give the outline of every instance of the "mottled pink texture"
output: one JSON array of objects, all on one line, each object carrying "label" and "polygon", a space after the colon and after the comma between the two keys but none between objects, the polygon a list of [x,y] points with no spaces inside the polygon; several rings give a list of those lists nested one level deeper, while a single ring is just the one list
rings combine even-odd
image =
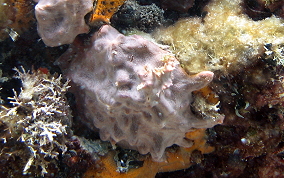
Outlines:
[{"label": "mottled pink texture", "polygon": [[85,15],[91,11],[93,7],[93,0],[34,0],[38,3],[35,8],[35,14],[37,19],[38,25],[38,32],[44,43],[48,46],[57,46],[65,44],[71,44],[75,38],[78,34],[85,33],[89,32],[89,28],[84,19]]},{"label": "mottled pink texture", "polygon": [[99,129],[101,139],[110,141],[118,144],[123,147],[138,150],[142,155],[150,152],[154,160],[160,161],[164,154],[165,148],[174,144],[186,147],[191,146],[192,142],[184,138],[186,133],[194,128],[208,128],[213,126],[218,123],[220,118],[213,120],[209,120],[197,118],[192,114],[190,106],[193,100],[191,92],[207,85],[213,79],[213,73],[208,71],[201,72],[195,75],[190,76],[184,72],[176,58],[169,52],[160,48],[155,44],[137,35],[125,36],[121,34],[111,26],[105,25],[88,40],[83,42],[77,39],[70,47],[66,53],[62,55],[58,62],[63,71],[65,76],[71,80],[73,84],[73,91],[76,95],[77,103],[85,117],[85,121],[90,127]]}]

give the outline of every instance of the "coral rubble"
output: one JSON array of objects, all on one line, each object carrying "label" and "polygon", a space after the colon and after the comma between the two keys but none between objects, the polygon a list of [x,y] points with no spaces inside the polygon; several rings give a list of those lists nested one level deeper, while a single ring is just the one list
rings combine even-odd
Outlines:
[{"label": "coral rubble", "polygon": [[192,100],[191,91],[197,90],[207,85],[213,78],[213,72],[205,71],[190,76],[184,72],[179,63],[170,52],[163,50],[153,43],[148,41],[141,37],[136,35],[130,36],[125,36],[121,34],[111,26],[105,25],[88,40],[83,42],[78,38],[60,58],[58,62],[66,77],[70,79],[74,84],[73,91],[76,95],[78,104],[85,116],[85,121],[91,127],[100,129],[100,136],[102,140],[108,140],[123,147],[134,149],[138,150],[141,154],[151,153],[152,158],[157,161],[161,161],[166,147],[176,144],[181,146],[188,147],[192,145],[192,141],[184,139],[185,133],[195,128],[208,128],[222,122],[223,117],[219,117],[211,119],[203,119],[195,117],[192,113],[190,108]]},{"label": "coral rubble", "polygon": [[[71,113],[64,94],[68,88],[68,83],[62,83],[62,78],[41,73],[42,72],[34,72],[31,74],[28,72],[16,70],[18,74],[17,78],[19,78],[22,82],[22,90],[18,95],[16,92],[11,102],[15,107],[9,108],[2,106],[0,115],[1,119],[1,127],[6,129],[1,130],[1,159],[9,159],[5,157],[12,157],[21,156],[21,153],[24,152],[18,165],[22,166],[23,175],[32,172],[35,176],[40,170],[42,175],[52,173],[47,171],[50,164],[56,165],[58,164],[53,164],[60,154],[64,153],[67,149],[65,144],[71,134],[70,126],[71,124]],[[3,169],[6,169],[6,166],[1,166]],[[21,164],[25,161],[25,165]],[[6,171],[10,173],[14,171]],[[5,175],[9,177],[13,175]]]},{"label": "coral rubble", "polygon": [[226,0],[213,0],[203,9],[209,13],[204,17],[194,17],[182,19],[172,26],[158,30],[154,35],[157,40],[166,44],[171,45],[174,53],[186,70],[192,72],[197,72],[205,70],[220,70],[227,71],[227,69],[232,70],[242,69],[243,65],[249,64],[260,55],[264,53],[264,45],[271,43],[273,46],[273,51],[277,50],[277,46],[284,43],[284,36],[283,19],[274,16],[260,21],[254,21],[245,14],[242,13],[241,0],[234,1]]}]

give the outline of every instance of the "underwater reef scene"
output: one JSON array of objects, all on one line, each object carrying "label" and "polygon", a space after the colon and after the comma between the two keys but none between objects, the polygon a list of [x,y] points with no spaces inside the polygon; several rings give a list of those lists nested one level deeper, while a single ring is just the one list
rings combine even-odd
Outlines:
[{"label": "underwater reef scene", "polygon": [[236,178],[284,178],[284,18],[284,0],[72,0],[0,0],[0,177],[75,178]]}]

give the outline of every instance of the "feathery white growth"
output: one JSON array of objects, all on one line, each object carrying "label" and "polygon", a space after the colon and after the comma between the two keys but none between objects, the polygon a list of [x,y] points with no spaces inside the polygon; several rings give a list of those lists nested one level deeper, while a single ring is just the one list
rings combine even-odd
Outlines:
[{"label": "feathery white growth", "polygon": [[18,141],[23,142],[30,151],[30,156],[26,164],[23,169],[23,174],[27,174],[32,166],[41,167],[41,172],[42,176],[47,173],[46,168],[50,162],[43,159],[46,157],[50,157],[56,159],[59,154],[58,150],[63,153],[67,150],[65,143],[70,135],[71,114],[65,95],[64,95],[69,87],[67,82],[63,83],[61,75],[57,76],[48,74],[44,74],[40,72],[27,72],[22,68],[23,73],[19,69],[15,69],[18,75],[16,77],[22,81],[22,85],[21,92],[17,95],[16,91],[14,91],[14,97],[10,98],[14,107],[10,108],[4,108],[2,105],[2,110],[0,114],[1,118],[1,121],[8,125],[10,131],[13,137],[18,139]]}]

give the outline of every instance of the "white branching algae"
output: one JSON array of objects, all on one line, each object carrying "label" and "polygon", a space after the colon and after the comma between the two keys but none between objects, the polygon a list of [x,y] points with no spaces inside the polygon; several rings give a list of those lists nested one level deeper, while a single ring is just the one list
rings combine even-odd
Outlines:
[{"label": "white branching algae", "polygon": [[[27,72],[22,68],[23,73],[19,71],[21,70],[15,69],[19,75],[17,76],[22,82],[21,92],[18,94],[14,91],[14,97],[10,98],[13,105],[12,109],[2,106],[0,115],[1,119],[1,125],[5,125],[7,129],[7,133],[1,136],[3,141],[5,140],[6,147],[13,145],[14,149],[17,150],[17,145],[22,144],[17,142],[22,142],[29,151],[29,156],[26,158],[22,157],[23,161],[27,160],[23,168],[23,174],[26,174],[30,172],[31,168],[36,169],[40,168],[42,176],[47,173],[46,169],[49,164],[55,161],[60,153],[64,153],[67,149],[65,144],[68,136],[70,136],[71,113],[65,96],[64,95],[69,87],[68,82],[62,83],[62,77],[48,74],[44,74],[40,72],[32,72],[34,73]],[[6,154],[13,155],[8,151],[4,151],[12,149],[2,149],[1,155]],[[8,144],[16,141],[14,144]]]}]

